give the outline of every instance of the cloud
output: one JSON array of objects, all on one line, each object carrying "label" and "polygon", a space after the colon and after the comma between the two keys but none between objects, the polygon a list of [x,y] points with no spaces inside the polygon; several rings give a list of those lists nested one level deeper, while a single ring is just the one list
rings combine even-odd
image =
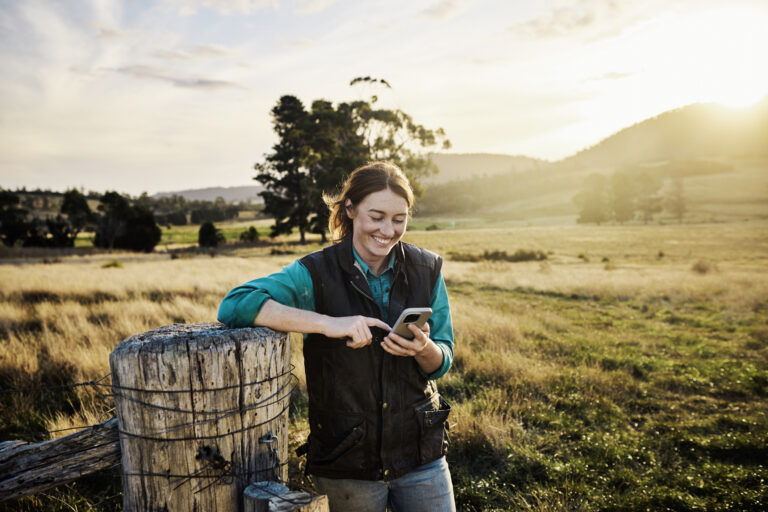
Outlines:
[{"label": "cloud", "polygon": [[450,18],[454,16],[469,4],[474,2],[476,0],[440,0],[420,12],[421,14],[438,21],[442,21]]},{"label": "cloud", "polygon": [[246,87],[236,83],[227,81],[210,79],[206,78],[175,75],[167,71],[150,66],[142,65],[135,65],[121,67],[114,70],[119,73],[142,79],[153,79],[168,82],[178,87],[213,90],[233,88],[236,89],[246,89]]},{"label": "cloud", "polygon": [[184,16],[194,15],[201,8],[209,9],[222,15],[235,15],[240,14],[247,15],[270,7],[274,9],[278,8],[280,4],[280,0],[166,0],[179,7],[179,15]]},{"label": "cloud", "polygon": [[315,45],[315,42],[313,40],[306,38],[301,38],[297,39],[294,39],[291,43],[293,46],[298,47],[310,47]]},{"label": "cloud", "polygon": [[298,5],[294,8],[294,12],[298,14],[307,14],[319,12],[324,10],[337,1],[338,0],[299,0]]},{"label": "cloud", "polygon": [[230,57],[237,55],[235,51],[226,47],[218,45],[197,45],[185,50],[176,49],[168,50],[163,49],[155,51],[152,55],[157,58],[168,60],[189,60],[199,58],[207,58]]},{"label": "cloud", "polygon": [[663,10],[664,6],[655,1],[645,2],[639,4],[621,3],[615,0],[602,0],[580,1],[571,0],[570,2],[554,8],[538,17],[522,22],[514,24],[507,29],[511,33],[539,39],[578,35],[590,38],[600,38],[616,35],[643,20],[657,14],[659,10]]}]

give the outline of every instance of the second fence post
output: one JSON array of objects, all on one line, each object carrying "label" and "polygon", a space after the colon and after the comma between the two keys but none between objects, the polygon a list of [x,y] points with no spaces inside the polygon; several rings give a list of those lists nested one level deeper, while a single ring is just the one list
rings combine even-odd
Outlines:
[{"label": "second fence post", "polygon": [[109,358],[119,426],[124,482],[124,510],[128,512],[157,510],[176,511],[243,511],[243,490],[253,481],[287,480],[287,442],[289,401],[293,383],[290,364],[290,339],[288,335],[263,328],[227,329],[220,324],[176,324],[129,337],[116,347]]}]

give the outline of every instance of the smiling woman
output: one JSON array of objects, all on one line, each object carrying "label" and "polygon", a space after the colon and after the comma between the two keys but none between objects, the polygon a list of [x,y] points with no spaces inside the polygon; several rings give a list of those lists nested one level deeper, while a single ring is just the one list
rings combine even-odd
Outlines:
[{"label": "smiling woman", "polygon": [[[329,496],[331,511],[385,512],[388,502],[396,512],[423,510],[455,511],[450,473],[446,464],[448,403],[439,395],[434,381],[449,370],[453,357],[453,329],[440,256],[402,242],[414,196],[407,179],[399,167],[387,162],[375,162],[352,171],[338,196],[325,199],[331,210],[329,226],[335,244],[296,261],[276,274],[254,280],[232,290],[220,305],[219,320],[233,327],[258,325],[305,334],[304,355],[309,401],[310,436],[307,445],[307,471],[314,476],[321,491]],[[392,333],[389,324],[410,307],[430,307],[434,313],[422,329],[410,324],[413,340]]]}]

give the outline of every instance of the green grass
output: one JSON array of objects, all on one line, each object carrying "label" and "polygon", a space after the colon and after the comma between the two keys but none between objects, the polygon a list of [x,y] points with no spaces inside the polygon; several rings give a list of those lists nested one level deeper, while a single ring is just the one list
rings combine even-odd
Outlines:
[{"label": "green grass", "polygon": [[505,443],[497,446],[463,431],[449,455],[460,510],[550,509],[541,503],[574,510],[764,510],[768,503],[768,420],[765,403],[768,392],[765,343],[762,329],[755,334],[754,326],[767,323],[764,315],[749,311],[735,316],[724,314],[717,301],[656,307],[598,297],[571,298],[525,289],[491,289],[469,282],[448,282],[449,292],[504,316],[527,310],[555,314],[568,329],[523,329],[522,336],[531,341],[519,350],[523,356],[552,363],[556,369],[549,375],[537,381],[499,377],[503,372],[479,372],[465,369],[462,358],[483,356],[484,346],[467,339],[472,354],[457,357],[457,371],[442,390],[453,403],[470,402],[475,416],[490,409],[499,414],[499,404],[484,398],[496,395],[511,397],[506,414],[523,428]]}]

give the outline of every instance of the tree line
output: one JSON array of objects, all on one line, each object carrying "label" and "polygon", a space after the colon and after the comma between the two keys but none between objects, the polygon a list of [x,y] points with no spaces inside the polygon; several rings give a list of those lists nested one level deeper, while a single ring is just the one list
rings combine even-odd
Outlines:
[{"label": "tree line", "polygon": [[93,242],[94,246],[103,248],[150,252],[160,240],[161,233],[152,210],[140,204],[131,204],[127,198],[114,191],[107,192],[100,196],[97,211],[92,211],[85,195],[76,189],[70,189],[64,193],[59,209],[55,216],[39,217],[31,214],[30,210],[24,208],[18,194],[7,190],[0,190],[0,242],[9,247],[17,246],[28,247],[74,247],[75,241],[79,233],[85,230],[93,231],[95,235]]},{"label": "tree line", "polygon": [[[694,160],[670,161],[653,167],[643,166],[628,166],[615,171],[611,175],[592,174],[587,177],[580,192],[575,196],[574,201],[579,209],[578,223],[599,223],[611,221],[621,223],[639,219],[647,224],[658,214],[665,211],[681,223],[688,210],[688,206],[684,191],[684,179],[688,177],[722,173],[732,171],[732,166],[717,162]],[[663,187],[668,180],[669,186]]]},{"label": "tree line", "polygon": [[[275,219],[270,235],[287,234],[298,228],[301,243],[306,243],[306,233],[320,234],[323,242],[327,241],[326,232],[328,210],[323,199],[324,194],[334,194],[350,171],[370,161],[387,160],[397,164],[407,174],[417,196],[424,194],[420,179],[439,171],[428,155],[427,149],[439,147],[447,150],[451,146],[442,129],[432,130],[416,123],[411,116],[398,109],[377,108],[378,97],[373,95],[369,101],[360,100],[335,104],[323,99],[314,100],[308,108],[296,96],[286,95],[281,97],[271,111],[273,126],[279,140],[261,162],[255,164],[256,179],[266,187],[260,195],[264,200],[264,212]],[[391,87],[385,80],[364,77],[353,79],[350,85],[363,84]]]}]

